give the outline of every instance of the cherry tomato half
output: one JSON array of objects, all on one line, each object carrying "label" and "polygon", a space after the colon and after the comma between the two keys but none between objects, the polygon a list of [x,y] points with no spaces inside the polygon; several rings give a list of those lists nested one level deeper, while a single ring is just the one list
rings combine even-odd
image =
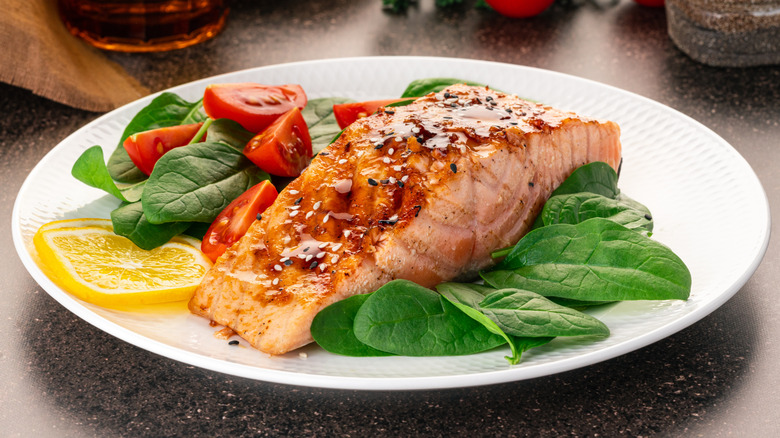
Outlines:
[{"label": "cherry tomato half", "polygon": [[270,181],[266,180],[249,189],[233,201],[218,215],[205,234],[202,241],[201,248],[202,252],[214,262],[228,248],[245,234],[258,215],[274,202],[278,194],[275,188]]},{"label": "cherry tomato half", "polygon": [[289,177],[298,176],[308,164],[312,155],[312,141],[305,121],[299,109],[294,107],[275,121],[261,133],[252,138],[245,147],[243,153],[261,169],[273,175]]},{"label": "cherry tomato half", "polygon": [[303,109],[307,102],[307,96],[301,87],[295,84],[274,86],[270,86],[253,83],[236,83],[232,84],[213,84],[206,87],[203,100],[203,104],[206,114],[213,119],[226,118],[236,121],[249,131],[256,133],[260,132],[283,114],[293,108]]},{"label": "cherry tomato half", "polygon": [[554,0],[485,0],[496,11],[505,16],[515,18],[525,18],[535,16],[543,12],[552,4]]},{"label": "cherry tomato half", "polygon": [[131,135],[122,143],[124,147],[134,164],[146,175],[150,175],[156,163],[162,155],[174,148],[187,145],[197,133],[203,123],[191,124],[160,128],[142,132]]},{"label": "cherry tomato half", "polygon": [[340,128],[344,129],[347,126],[359,119],[375,113],[381,107],[394,103],[409,100],[409,98],[403,98],[399,99],[393,99],[346,103],[333,105],[333,112]]}]

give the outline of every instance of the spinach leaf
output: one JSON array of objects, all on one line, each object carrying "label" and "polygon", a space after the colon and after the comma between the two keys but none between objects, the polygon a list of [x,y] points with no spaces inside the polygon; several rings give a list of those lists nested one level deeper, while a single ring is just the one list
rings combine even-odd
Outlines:
[{"label": "spinach leaf", "polygon": [[524,290],[514,289],[503,289],[489,294],[479,305],[480,310],[500,327],[506,333],[515,336],[534,337],[579,336],[586,335],[609,336],[609,329],[602,322],[591,316],[570,308],[558,305],[538,294]]},{"label": "spinach leaf", "polygon": [[348,356],[362,357],[381,356],[387,356],[391,354],[373,348],[359,341],[355,336],[353,327],[356,313],[370,295],[356,295],[332,304],[320,311],[313,320],[311,326],[311,333],[313,338],[322,348],[332,353]]},{"label": "spinach leaf", "polygon": [[71,174],[78,180],[90,186],[103,190],[124,202],[134,202],[139,200],[143,185],[140,191],[137,186],[128,187],[124,192],[118,188],[111,177],[104,161],[104,155],[101,147],[96,145],[89,148],[82,153],[72,167]]},{"label": "spinach leaf", "polygon": [[240,152],[234,148],[221,143],[207,143],[194,144],[173,149],[160,158],[148,180],[142,196],[143,209],[148,221],[154,224],[169,222],[211,222],[233,200],[252,186],[270,177],[259,169]]},{"label": "spinach leaf", "polygon": [[218,119],[213,121],[207,130],[206,141],[209,143],[221,143],[232,147],[242,152],[247,143],[256,135],[245,129],[238,123],[229,119]]},{"label": "spinach leaf", "polygon": [[542,220],[545,226],[559,223],[576,224],[591,218],[598,217],[609,219],[630,229],[641,229],[651,232],[653,227],[652,217],[649,210],[644,205],[625,197],[621,193],[616,200],[594,193],[582,192],[578,193],[553,196],[546,203],[541,214]]},{"label": "spinach leaf", "polygon": [[187,235],[198,239],[203,241],[204,236],[211,224],[212,223],[200,222],[191,222],[190,226],[182,233]]},{"label": "spinach leaf", "polygon": [[354,100],[340,97],[329,97],[309,100],[306,106],[301,112],[308,127],[312,142],[313,154],[317,154],[334,140],[334,136],[340,134],[341,130],[335,117],[333,111],[333,105],[351,102]]},{"label": "spinach leaf", "polygon": [[146,179],[146,175],[141,172],[133,163],[123,146],[124,140],[132,134],[158,128],[199,122],[204,121],[207,117],[203,111],[201,101],[189,102],[173,93],[165,92],[158,96],[136,114],[125,129],[116,148],[108,160],[108,170],[113,179],[120,182],[133,183]]},{"label": "spinach leaf", "polygon": [[592,162],[579,167],[557,188],[552,192],[551,196],[584,192],[594,193],[599,194],[614,200],[620,192],[617,185],[618,177],[616,172],[607,163],[601,162]]},{"label": "spinach leaf", "polygon": [[450,78],[427,78],[425,79],[419,79],[411,82],[401,96],[402,98],[409,97],[421,97],[433,92],[438,92],[451,85],[464,83],[468,85],[477,86],[485,86],[484,84],[460,79]]},{"label": "spinach leaf", "polygon": [[488,350],[505,343],[504,338],[491,332],[478,322],[466,315],[442,296],[428,289],[406,280],[394,280],[384,285],[369,297],[357,312],[354,323],[354,332],[358,340],[379,350],[401,355],[416,356],[466,355]]},{"label": "spinach leaf", "polygon": [[621,225],[603,218],[594,218],[575,225],[563,224],[552,225],[533,230],[520,240],[509,255],[491,271],[480,273],[487,283],[496,288],[515,288],[532,291],[548,297],[558,297],[587,301],[607,301],[657,299],[688,299],[691,286],[691,275],[684,262],[667,247]]},{"label": "spinach leaf", "polygon": [[135,203],[126,204],[112,211],[111,216],[114,232],[129,239],[139,247],[146,250],[151,250],[167,242],[173,237],[181,233],[188,228],[190,224],[186,222],[175,222],[163,224],[153,224],[148,221],[144,214],[141,202],[133,202]]}]

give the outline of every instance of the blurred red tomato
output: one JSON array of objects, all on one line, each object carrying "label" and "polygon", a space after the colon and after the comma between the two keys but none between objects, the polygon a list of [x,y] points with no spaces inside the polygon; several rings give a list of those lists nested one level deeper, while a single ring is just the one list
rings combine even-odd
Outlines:
[{"label": "blurred red tomato", "polygon": [[537,15],[544,11],[552,4],[554,0],[484,0],[495,10],[505,16],[515,18],[525,18]]},{"label": "blurred red tomato", "polygon": [[637,3],[644,6],[653,7],[664,7],[665,1],[666,0],[633,0]]}]

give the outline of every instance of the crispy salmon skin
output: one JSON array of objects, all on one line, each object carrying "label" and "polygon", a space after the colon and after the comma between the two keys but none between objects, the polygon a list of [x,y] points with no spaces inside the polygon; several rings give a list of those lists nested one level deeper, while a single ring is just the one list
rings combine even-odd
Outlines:
[{"label": "crispy salmon skin", "polygon": [[432,93],[402,107],[385,108],[350,125],[337,140],[316,157],[302,175],[288,185],[243,238],[226,251],[207,274],[189,303],[190,311],[232,329],[260,351],[280,355],[311,342],[310,327],[312,319],[323,307],[352,295],[371,292],[392,279],[407,279],[428,287],[444,281],[470,278],[492,263],[490,252],[514,243],[527,232],[551,192],[580,165],[601,160],[617,169],[621,157],[620,132],[616,123],[588,119],[484,87],[454,85],[438,93]]}]

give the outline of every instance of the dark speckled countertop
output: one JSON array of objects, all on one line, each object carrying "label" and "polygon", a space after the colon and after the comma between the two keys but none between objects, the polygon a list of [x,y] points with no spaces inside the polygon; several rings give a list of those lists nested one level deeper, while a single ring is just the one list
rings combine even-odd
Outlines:
[{"label": "dark speckled countertop", "polygon": [[[364,392],[297,387],[254,381],[197,368],[155,355],[112,337],[76,317],[51,298],[31,278],[12,249],[9,217],[15,197],[28,172],[50,149],[76,129],[99,116],[52,102],[21,89],[0,83],[0,178],[3,218],[0,240],[7,253],[0,281],[3,296],[0,327],[0,436],[227,436],[250,435],[291,436],[457,435],[600,436],[780,436],[780,349],[775,337],[780,335],[780,301],[775,297],[780,281],[780,247],[771,241],[765,260],[744,287],[722,307],[685,330],[645,348],[593,366],[531,380],[475,388],[408,392]],[[513,20],[467,7],[445,10],[433,8],[433,0],[422,0],[404,16],[383,13],[379,0],[265,1],[234,1],[227,28],[219,37],[205,44],[169,53],[143,55],[109,54],[150,89],[158,90],[208,76],[252,67],[300,60],[369,55],[429,55],[490,60],[544,68],[592,79],[646,96],[689,115],[725,138],[748,160],[765,187],[774,214],[780,200],[780,66],[742,69],[714,68],[698,64],[676,49],[668,37],[664,10],[641,7],[627,0],[611,5],[601,2],[555,7],[533,20]]]}]

